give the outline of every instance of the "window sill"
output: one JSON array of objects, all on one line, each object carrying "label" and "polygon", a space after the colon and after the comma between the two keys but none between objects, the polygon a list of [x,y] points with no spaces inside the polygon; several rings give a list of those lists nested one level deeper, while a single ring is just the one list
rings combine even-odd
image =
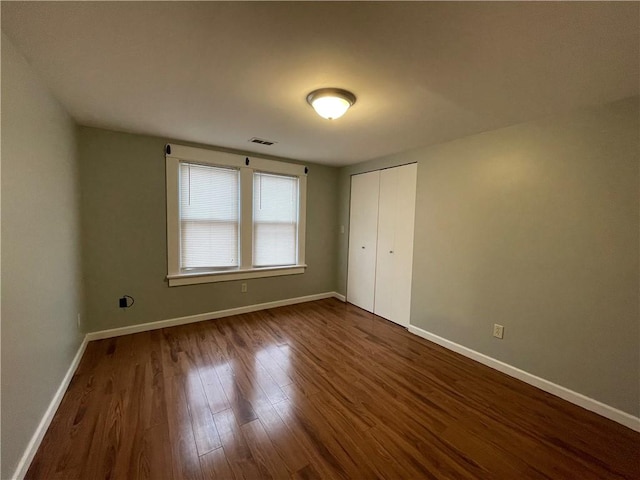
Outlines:
[{"label": "window sill", "polygon": [[206,272],[188,273],[168,275],[167,277],[170,287],[196,284],[209,283],[248,279],[300,274],[304,273],[307,265],[292,265],[294,266],[273,267],[269,267],[217,272]]}]

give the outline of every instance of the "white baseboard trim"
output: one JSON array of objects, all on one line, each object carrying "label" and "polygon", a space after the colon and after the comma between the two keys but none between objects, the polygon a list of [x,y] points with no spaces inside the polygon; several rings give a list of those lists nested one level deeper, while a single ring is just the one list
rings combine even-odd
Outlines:
[{"label": "white baseboard trim", "polygon": [[339,294],[341,293],[333,292],[333,297],[343,302],[346,302],[346,298],[345,295]]},{"label": "white baseboard trim", "polygon": [[86,348],[88,341],[85,336],[76,353],[69,367],[58,388],[37,428],[29,442],[17,466],[12,478],[18,480],[22,480],[25,476],[36,453],[43,439],[64,396]]},{"label": "white baseboard trim", "polygon": [[287,299],[251,305],[223,310],[198,314],[153,322],[88,333],[87,338],[88,341],[103,339],[158,329],[181,325],[225,317],[258,311],[273,308],[329,298],[336,298],[341,299],[345,298],[336,292],[327,292],[323,293]]},{"label": "white baseboard trim", "polygon": [[488,356],[476,351],[414,326],[410,325],[408,328],[409,332],[492,368],[561,398],[572,403],[623,425],[636,431],[640,431],[640,418],[634,416],[598,401],[542,378],[534,375]]}]

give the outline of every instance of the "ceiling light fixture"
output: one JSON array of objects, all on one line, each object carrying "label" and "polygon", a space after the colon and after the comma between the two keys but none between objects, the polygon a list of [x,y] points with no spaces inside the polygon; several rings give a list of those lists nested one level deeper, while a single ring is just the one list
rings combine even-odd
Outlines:
[{"label": "ceiling light fixture", "polygon": [[343,89],[331,88],[322,88],[314,91],[308,94],[307,101],[321,117],[331,120],[341,117],[356,101],[356,96],[352,93]]}]

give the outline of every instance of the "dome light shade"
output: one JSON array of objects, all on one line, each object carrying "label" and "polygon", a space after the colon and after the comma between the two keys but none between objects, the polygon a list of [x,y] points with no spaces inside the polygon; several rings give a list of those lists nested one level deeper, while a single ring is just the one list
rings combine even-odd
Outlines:
[{"label": "dome light shade", "polygon": [[339,118],[355,103],[356,99],[355,95],[345,90],[334,88],[325,88],[311,92],[307,97],[307,101],[321,117],[331,120]]}]

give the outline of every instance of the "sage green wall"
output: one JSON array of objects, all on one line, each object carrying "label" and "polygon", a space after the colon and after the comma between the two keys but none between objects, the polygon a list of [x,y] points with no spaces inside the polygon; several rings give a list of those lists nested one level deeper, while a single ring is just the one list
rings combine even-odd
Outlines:
[{"label": "sage green wall", "polygon": [[[309,164],[307,203],[306,260],[308,267],[305,274],[246,280],[249,293],[241,293],[240,280],[169,288],[165,279],[167,271],[166,230],[166,199],[164,145],[172,140],[82,127],[79,131],[79,152],[81,166],[83,249],[87,330],[94,331],[162,320],[283,299],[335,291],[335,275],[337,190],[337,168]],[[118,298],[127,293],[135,298],[135,306],[126,310],[118,309]]]},{"label": "sage green wall", "polygon": [[1,436],[1,479],[12,478],[20,459],[70,365],[81,341],[77,325],[77,314],[81,312],[80,244],[75,125],[63,109],[40,83],[25,60],[15,49],[8,38],[2,34],[2,89],[1,119],[2,167],[1,189],[2,217],[1,253],[2,257],[1,302],[2,329],[1,352],[2,431]]},{"label": "sage green wall", "polygon": [[[639,209],[639,98],[635,97],[606,105],[485,133],[340,169],[340,221],[348,233],[349,174],[417,161],[418,169],[411,324],[636,416],[640,414]],[[342,235],[339,250],[338,291],[345,294],[348,235]],[[492,338],[493,323],[505,325],[504,340]]]}]

